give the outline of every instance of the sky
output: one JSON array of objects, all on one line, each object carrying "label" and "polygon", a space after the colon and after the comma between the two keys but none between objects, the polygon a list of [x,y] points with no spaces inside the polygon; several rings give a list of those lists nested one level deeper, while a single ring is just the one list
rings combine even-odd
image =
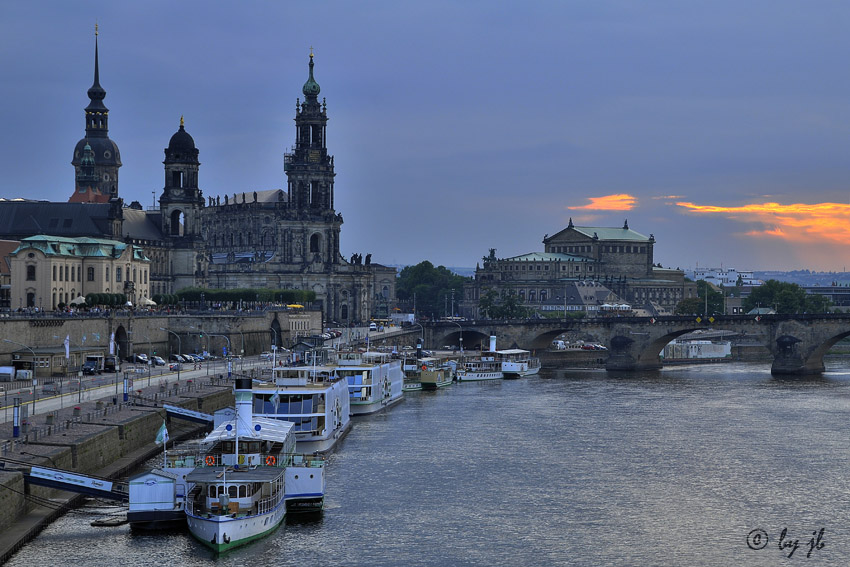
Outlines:
[{"label": "sky", "polygon": [[850,1],[607,1],[603,0],[419,2],[380,1],[258,2],[159,2],[4,2],[0,7],[1,197],[66,201],[74,191],[73,148],[84,135],[84,110],[93,75],[95,21],[99,26],[100,80],[110,112],[109,136],[120,148],[119,196],[150,207],[164,188],[163,151],[182,117],[200,152],[199,185],[206,197],[286,187],[282,155],[293,145],[295,104],[306,78],[310,47],[315,52],[315,77],[327,102],[329,152],[335,156],[335,209],[343,215],[342,255],[372,253],[374,263],[402,265],[428,260],[437,265],[471,268],[494,247],[499,258],[543,250],[542,239],[568,226],[623,226],[655,239],[655,261],[667,267],[843,271],[850,263]]}]

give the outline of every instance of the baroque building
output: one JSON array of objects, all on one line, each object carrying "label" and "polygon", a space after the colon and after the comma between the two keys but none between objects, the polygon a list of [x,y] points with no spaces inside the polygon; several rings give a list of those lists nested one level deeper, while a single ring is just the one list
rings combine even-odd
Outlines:
[{"label": "baroque building", "polygon": [[598,311],[603,304],[623,302],[654,315],[671,313],[678,302],[685,298],[696,296],[696,284],[685,282],[684,271],[653,265],[654,235],[647,237],[630,229],[627,222],[620,228],[575,226],[570,218],[568,226],[553,236],[545,235],[543,239],[544,251],[507,258],[497,258],[494,249],[476,269],[474,279],[465,286],[461,307],[463,315],[478,318],[478,303],[482,295],[492,288],[500,295],[515,294],[525,306],[537,311]]},{"label": "baroque building", "polygon": [[85,111],[85,136],[74,149],[75,189],[68,203],[0,199],[0,237],[17,240],[36,235],[117,239],[139,247],[150,261],[149,286],[151,295],[173,293],[186,287],[289,289],[311,290],[316,293],[316,306],[321,308],[328,323],[346,324],[386,313],[395,297],[396,270],[371,262],[371,255],[353,255],[348,261],[342,256],[340,242],[342,215],[334,209],[334,159],[326,146],[328,117],[326,99],[319,100],[320,87],[314,76],[314,55],[310,53],[307,80],[296,103],[294,146],[282,156],[287,190],[243,191],[205,198],[201,189],[199,151],[181,116],[179,128],[171,137],[164,153],[164,183],[157,208],[145,210],[137,201],[125,206],[118,189],[118,172],[121,162],[117,145],[108,136],[108,110],[103,103],[106,93],[100,83],[98,49],[96,40],[94,84],[88,91],[90,102]]}]

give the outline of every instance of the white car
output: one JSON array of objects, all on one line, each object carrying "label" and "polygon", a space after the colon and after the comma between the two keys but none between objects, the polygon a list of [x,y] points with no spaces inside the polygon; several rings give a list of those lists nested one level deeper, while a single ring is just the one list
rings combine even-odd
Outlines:
[{"label": "white car", "polygon": [[268,352],[262,352],[259,356],[261,360],[265,360],[267,361],[271,360],[273,356],[272,353]]}]

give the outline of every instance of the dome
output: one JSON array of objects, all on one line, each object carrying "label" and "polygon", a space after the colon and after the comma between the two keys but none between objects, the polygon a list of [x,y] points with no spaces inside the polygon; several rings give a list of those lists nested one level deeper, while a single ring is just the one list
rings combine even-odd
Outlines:
[{"label": "dome", "polygon": [[313,73],[313,69],[314,65],[313,60],[313,55],[311,52],[310,56],[309,69],[309,77],[307,81],[303,86],[302,89],[303,94],[307,97],[317,97],[320,92],[320,87],[318,83],[314,80]]},{"label": "dome", "polygon": [[93,154],[95,163],[99,166],[121,166],[120,153],[116,143],[106,137],[89,137],[82,139],[76,144],[72,161],[72,165],[80,165],[83,157],[86,145],[88,144]]},{"label": "dome", "polygon": [[181,118],[181,123],[179,129],[171,138],[167,150],[169,153],[174,152],[179,152],[188,153],[195,149],[195,143],[193,137],[185,131],[182,116]]}]

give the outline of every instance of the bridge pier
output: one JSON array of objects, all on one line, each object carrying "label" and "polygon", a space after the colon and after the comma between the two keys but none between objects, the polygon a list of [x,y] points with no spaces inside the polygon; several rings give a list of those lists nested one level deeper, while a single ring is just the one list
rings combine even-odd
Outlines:
[{"label": "bridge pier", "polygon": [[805,361],[800,354],[795,353],[791,355],[785,355],[779,352],[774,359],[771,369],[771,375],[811,375],[824,373],[825,369],[822,358],[816,357],[811,357]]}]

